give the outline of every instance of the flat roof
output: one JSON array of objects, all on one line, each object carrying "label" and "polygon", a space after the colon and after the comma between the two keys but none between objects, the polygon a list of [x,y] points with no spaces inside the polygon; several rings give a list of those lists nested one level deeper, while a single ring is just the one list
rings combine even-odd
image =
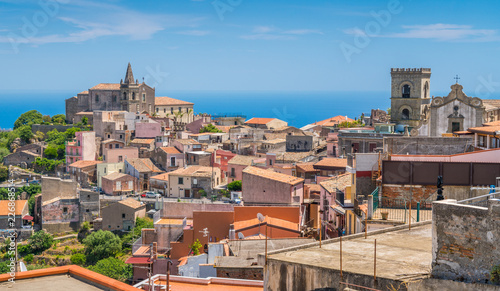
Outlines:
[{"label": "flat roof", "polygon": [[[374,240],[377,239],[377,277],[398,280],[402,280],[409,277],[415,278],[420,276],[426,277],[430,274],[432,258],[432,226],[428,221],[414,226],[409,230],[407,225],[375,231],[365,239],[363,234],[344,237],[342,241],[342,250],[343,272],[373,276],[374,248]],[[340,243],[338,238],[324,241],[321,248],[315,243],[289,249],[268,254],[268,260],[274,260],[335,270],[340,270]]]},{"label": "flat roof", "polygon": [[[0,289],[16,290],[23,291],[28,290],[32,291],[57,290],[76,290],[85,291],[104,290],[103,288],[99,288],[95,286],[91,285],[71,276],[63,275],[56,275],[52,276],[33,278],[21,280],[16,280],[14,284],[8,282],[4,282],[0,284]],[[8,288],[11,284],[13,287]]]}]

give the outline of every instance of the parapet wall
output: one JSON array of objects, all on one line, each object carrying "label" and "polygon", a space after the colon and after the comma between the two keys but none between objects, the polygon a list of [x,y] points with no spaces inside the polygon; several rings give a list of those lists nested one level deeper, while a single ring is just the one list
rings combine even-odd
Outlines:
[{"label": "parapet wall", "polygon": [[433,203],[433,226],[432,231],[433,251],[432,274],[434,278],[445,279],[469,282],[488,283],[490,279],[490,272],[494,266],[500,264],[500,251],[498,244],[500,237],[500,200],[489,200],[489,207],[482,207],[459,204],[454,200],[446,200]]},{"label": "parapet wall", "polygon": [[431,68],[391,68],[391,73],[431,73]]}]

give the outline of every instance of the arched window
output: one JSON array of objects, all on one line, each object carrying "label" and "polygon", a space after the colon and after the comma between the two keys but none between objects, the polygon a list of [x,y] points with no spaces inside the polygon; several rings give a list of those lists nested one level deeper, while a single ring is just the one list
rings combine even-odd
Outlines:
[{"label": "arched window", "polygon": [[117,99],[116,95],[113,95],[113,102],[116,102],[117,100]]},{"label": "arched window", "polygon": [[426,82],[424,86],[424,98],[427,98],[428,97],[429,87],[429,82]]},{"label": "arched window", "polygon": [[133,92],[132,95],[132,100],[135,100],[135,92]]},{"label": "arched window", "polygon": [[126,92],[123,92],[123,100],[126,100],[127,99],[127,95]]},{"label": "arched window", "polygon": [[408,85],[404,85],[402,88],[402,97],[405,98],[410,98],[410,90],[412,88]]},{"label": "arched window", "polygon": [[402,111],[402,115],[401,119],[404,120],[409,120],[410,114],[410,113],[408,109],[403,109]]}]

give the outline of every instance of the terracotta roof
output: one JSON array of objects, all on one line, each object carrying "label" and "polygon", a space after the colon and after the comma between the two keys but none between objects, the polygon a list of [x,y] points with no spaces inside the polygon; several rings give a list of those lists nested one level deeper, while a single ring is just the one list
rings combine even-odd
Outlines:
[{"label": "terracotta roof", "polygon": [[260,124],[264,125],[276,119],[277,118],[251,118],[251,119],[245,122],[245,124]]},{"label": "terracotta roof", "polygon": [[492,134],[496,134],[496,132],[500,132],[500,126],[485,126],[483,127],[479,127],[469,128],[468,131],[471,132],[475,133]]},{"label": "terracotta roof", "polygon": [[251,156],[237,155],[233,157],[228,161],[228,164],[239,165],[249,166],[253,164],[252,163],[254,159],[257,159],[257,157]]},{"label": "terracotta roof", "polygon": [[243,170],[243,173],[245,173],[253,175],[283,183],[286,183],[291,185],[295,185],[304,181],[302,178],[300,178],[280,173],[269,170],[259,168],[257,167],[249,166]]},{"label": "terracotta roof", "polygon": [[149,158],[133,158],[129,159],[126,159],[126,163],[127,162],[138,171],[141,172],[159,172],[157,173],[163,172],[158,168],[157,168]]},{"label": "terracotta roof", "polygon": [[129,143],[140,144],[150,144],[154,142],[154,139],[147,139],[137,138],[133,140]]},{"label": "terracotta roof", "polygon": [[119,201],[118,203],[125,205],[131,208],[135,209],[145,206],[138,201],[133,198],[127,198],[127,199]]},{"label": "terracotta roof", "polygon": [[81,160],[76,162],[75,162],[69,165],[69,167],[80,168],[84,168],[90,166],[96,165],[102,163],[102,161],[89,161]]},{"label": "terracotta roof", "polygon": [[[197,278],[181,276],[170,275],[170,290],[173,291],[252,291],[263,290],[263,281],[241,279],[235,279],[214,277],[204,278]],[[162,274],[159,280],[154,277],[154,283],[157,286],[166,286],[166,278]],[[146,286],[148,283],[148,279],[146,279],[140,283]]]},{"label": "terracotta roof", "polygon": [[207,167],[203,166],[199,166],[193,165],[194,166],[189,166],[186,168],[181,168],[171,172],[169,172],[169,175],[182,176],[189,176],[206,177],[210,177],[212,176],[212,172],[219,170],[218,168]]},{"label": "terracotta roof", "polygon": [[193,139],[176,139],[174,140],[184,145],[196,144],[200,144],[200,143]]},{"label": "terracotta roof", "polygon": [[351,175],[348,173],[339,176],[330,178],[322,181],[320,184],[324,189],[330,193],[335,193],[337,189],[341,191],[344,191],[347,186],[351,185]]},{"label": "terracotta roof", "polygon": [[[67,274],[81,279],[81,282],[90,281],[89,285],[94,285],[97,287],[107,290],[136,291],[142,290],[106,276],[97,273],[76,265],[67,265],[65,266],[48,268],[29,271],[19,272],[15,274],[15,279],[20,282],[23,280],[28,279],[33,280],[33,290],[36,290],[36,278]],[[5,282],[12,278],[10,274],[8,273],[0,275],[0,282]]]},{"label": "terracotta roof", "polygon": [[487,123],[484,123],[483,126],[500,126],[500,120],[496,121],[490,122]]},{"label": "terracotta roof", "polygon": [[288,221],[276,218],[271,218],[273,217],[266,216],[263,222],[259,222],[258,218],[254,218],[249,220],[239,221],[237,221],[233,223],[235,232],[238,232],[245,229],[254,227],[260,225],[268,224],[270,226],[274,226],[291,230],[299,232],[299,227],[298,223],[295,223]]},{"label": "terracotta roof", "polygon": [[176,99],[168,97],[156,97],[155,100],[155,105],[165,106],[172,105],[194,105],[194,103],[189,102]]},{"label": "terracotta roof", "polygon": [[318,125],[325,126],[325,127],[337,125],[342,122],[347,121],[351,122],[355,120],[352,119],[347,117],[348,116],[343,116],[339,115],[339,116],[332,117],[321,121],[315,122],[314,125]]},{"label": "terracotta roof", "polygon": [[[124,262],[127,264],[149,264],[150,262],[150,258],[148,257],[131,257]],[[141,288],[140,290],[142,290]]]},{"label": "terracotta roof", "polygon": [[500,108],[500,100],[496,99],[482,99],[483,105],[484,105],[486,110],[488,111],[490,110],[494,110]]},{"label": "terracotta roof", "polygon": [[120,84],[118,83],[101,83],[97,85],[89,89],[92,90],[120,90]]},{"label": "terracotta roof", "polygon": [[228,126],[214,125],[216,128],[226,133],[229,133],[229,130],[234,126]]},{"label": "terracotta roof", "polygon": [[325,158],[320,161],[314,164],[315,167],[330,167],[345,168],[347,165],[347,159],[333,158]]},{"label": "terracotta roof", "polygon": [[[9,200],[0,200],[0,216],[8,216],[8,215],[13,212],[9,210]],[[15,215],[22,215],[22,212],[28,201],[26,200],[15,200]]]},{"label": "terracotta roof", "polygon": [[310,192],[320,192],[321,190],[321,188],[319,184],[305,184],[305,187],[308,187]]},{"label": "terracotta roof", "polygon": [[82,94],[86,94],[90,93],[86,90],[84,91],[83,91],[79,93],[78,94],[78,95]]},{"label": "terracotta roof", "polygon": [[300,169],[305,172],[314,172],[319,170],[315,169],[314,168],[314,163],[310,162],[308,163],[297,163],[296,166],[299,170]]},{"label": "terracotta roof", "polygon": [[160,149],[164,151],[165,153],[170,154],[180,154],[183,152],[180,152],[177,148],[173,147],[161,147]]},{"label": "terracotta roof", "polygon": [[103,178],[104,178],[108,180],[114,180],[124,177],[129,176],[131,178],[135,178],[127,174],[117,172],[113,172],[115,173],[112,173],[102,177]]},{"label": "terracotta roof", "polygon": [[168,181],[168,175],[170,174],[166,173],[161,174],[157,175],[151,177],[150,179],[162,180],[163,181]]}]

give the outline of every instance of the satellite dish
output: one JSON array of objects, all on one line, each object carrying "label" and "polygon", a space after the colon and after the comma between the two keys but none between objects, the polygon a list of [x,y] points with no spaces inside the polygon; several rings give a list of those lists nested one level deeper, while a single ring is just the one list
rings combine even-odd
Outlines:
[{"label": "satellite dish", "polygon": [[257,217],[260,222],[262,222],[266,219],[265,218],[260,212],[259,214],[258,212]]},{"label": "satellite dish", "polygon": [[244,235],[240,232],[238,232],[238,238],[240,239],[244,239]]}]

